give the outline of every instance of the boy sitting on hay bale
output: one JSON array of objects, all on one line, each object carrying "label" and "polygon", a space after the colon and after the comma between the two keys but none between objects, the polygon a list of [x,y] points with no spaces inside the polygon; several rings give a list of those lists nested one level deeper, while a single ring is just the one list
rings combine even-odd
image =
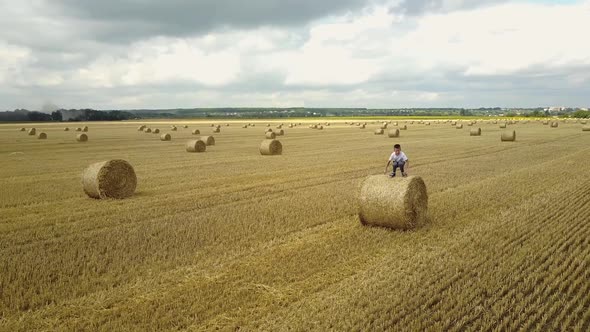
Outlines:
[{"label": "boy sitting on hay bale", "polygon": [[388,167],[393,161],[393,171],[390,175],[390,177],[395,177],[397,168],[399,167],[402,173],[402,176],[406,178],[407,174],[404,167],[409,166],[409,161],[405,153],[401,151],[401,144],[395,144],[393,153],[390,156],[387,163],[384,174],[387,174]]}]

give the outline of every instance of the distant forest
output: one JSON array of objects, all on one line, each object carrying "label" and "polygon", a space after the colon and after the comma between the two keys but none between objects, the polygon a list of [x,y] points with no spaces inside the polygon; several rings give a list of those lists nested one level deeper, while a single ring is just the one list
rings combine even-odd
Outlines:
[{"label": "distant forest", "polygon": [[423,108],[389,109],[347,108],[298,108],[205,108],[148,110],[150,109],[128,110],[60,109],[49,113],[19,109],[12,111],[0,112],[0,122],[22,122],[31,121],[35,122],[50,121],[58,122],[67,121],[112,121],[153,118],[181,119],[186,118],[226,118],[243,119],[327,117],[390,116],[403,116],[426,117],[431,116],[454,117],[467,117],[471,116],[482,117],[492,116],[497,117],[548,117],[552,116],[582,118],[590,118],[590,111],[583,109],[574,109],[570,108],[551,112],[542,108],[519,109],[485,108],[468,109],[460,108]]}]

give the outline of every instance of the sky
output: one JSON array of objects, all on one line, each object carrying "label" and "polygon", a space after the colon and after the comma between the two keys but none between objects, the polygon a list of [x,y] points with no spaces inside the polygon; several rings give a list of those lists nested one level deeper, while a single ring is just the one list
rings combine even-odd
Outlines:
[{"label": "sky", "polygon": [[520,1],[496,0],[191,0],[102,0],[0,0],[0,110],[74,108],[115,109],[219,107],[357,107],[380,108],[429,107],[526,107],[551,106],[590,107],[590,0]]}]

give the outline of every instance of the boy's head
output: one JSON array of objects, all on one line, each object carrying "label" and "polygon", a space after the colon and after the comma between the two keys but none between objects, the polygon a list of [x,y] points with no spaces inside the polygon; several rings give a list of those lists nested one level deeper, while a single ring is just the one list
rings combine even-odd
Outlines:
[{"label": "boy's head", "polygon": [[400,154],[399,153],[401,150],[401,145],[399,144],[395,144],[394,147],[394,151],[396,154]]}]

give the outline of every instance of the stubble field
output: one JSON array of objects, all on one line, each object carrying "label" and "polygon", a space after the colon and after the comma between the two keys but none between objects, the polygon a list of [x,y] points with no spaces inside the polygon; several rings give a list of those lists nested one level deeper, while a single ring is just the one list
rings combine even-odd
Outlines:
[{"label": "stubble field", "polygon": [[[75,131],[63,132],[81,124],[34,124],[49,135],[45,141],[18,131],[19,125],[0,125],[0,330],[271,330],[514,330],[519,329],[588,331],[590,326],[590,132],[583,132],[579,123],[561,123],[554,129],[535,121],[507,126],[518,133],[516,142],[501,142],[499,125],[481,121],[482,137],[469,137],[470,125],[457,130],[447,123],[409,124],[398,139],[372,133],[379,126],[370,122],[365,130],[336,121],[322,130],[309,129],[306,122],[295,128],[284,127],[283,156],[262,156],[258,151],[267,120],[245,130],[237,121],[223,127],[205,153],[185,153],[184,146],[194,128],[210,136],[210,122],[180,121],[170,122],[89,123],[88,143],[75,142]],[[429,225],[407,232],[362,226],[357,219],[359,186],[367,175],[382,173],[394,143],[400,143],[411,161],[410,174],[423,177],[429,193]],[[83,193],[79,175],[89,164],[109,159],[125,159],[133,165],[139,180],[135,196],[124,200],[94,200]],[[172,142],[159,141],[159,136],[136,131],[141,123],[172,134]],[[172,122],[178,126],[177,132],[168,130]]]}]

